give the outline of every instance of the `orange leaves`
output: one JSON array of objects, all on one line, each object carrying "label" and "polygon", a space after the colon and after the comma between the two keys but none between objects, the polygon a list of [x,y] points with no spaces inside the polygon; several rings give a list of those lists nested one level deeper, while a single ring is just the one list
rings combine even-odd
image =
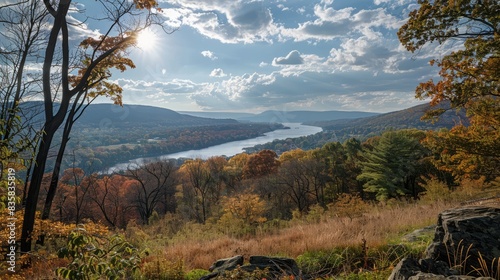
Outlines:
[{"label": "orange leaves", "polygon": [[[420,8],[410,13],[408,22],[402,26],[398,33],[400,41],[409,51],[413,52],[428,43],[435,41],[442,43],[449,40],[460,39],[463,44],[462,48],[452,52],[439,60],[431,60],[430,64],[441,68],[439,73],[441,80],[435,84],[432,80],[420,84],[416,90],[416,98],[430,98],[432,107],[448,100],[451,108],[465,108],[471,124],[467,127],[459,124],[451,130],[434,135],[426,141],[436,147],[441,155],[441,160],[436,163],[440,168],[452,172],[458,176],[475,176],[482,174],[490,178],[500,175],[496,170],[500,170],[500,158],[497,153],[500,149],[499,128],[500,117],[498,112],[500,107],[500,53],[499,17],[500,5],[499,1],[486,1],[482,2],[461,0],[438,1],[420,0]],[[445,109],[439,108],[426,113],[427,118],[436,119]],[[462,27],[467,22],[467,28]]]},{"label": "orange leaves", "polygon": [[123,50],[131,46],[133,42],[130,38],[131,33],[125,33],[118,36],[106,36],[102,35],[97,39],[89,37],[81,42],[80,45],[82,48],[87,49],[91,48],[91,49],[104,52],[119,47],[119,49]]},{"label": "orange leaves", "polygon": [[155,9],[158,11],[162,10],[159,7],[158,9],[158,4],[156,0],[134,0],[135,5],[137,9],[146,9],[150,10],[151,9]]},{"label": "orange leaves", "polygon": [[80,46],[85,50],[91,51],[83,57],[80,68],[78,70],[77,74],[69,77],[70,84],[75,87],[82,82],[82,78],[86,77],[86,82],[87,97],[90,101],[99,96],[105,96],[109,98],[117,105],[122,105],[122,88],[117,84],[106,81],[111,77],[111,69],[114,68],[122,72],[130,68],[135,68],[133,61],[125,56],[126,50],[134,44],[134,39],[128,34],[123,34],[126,36],[117,36],[113,37],[107,36],[102,36],[98,39],[89,37],[81,42]]},{"label": "orange leaves", "polygon": [[250,156],[243,170],[243,174],[244,178],[262,177],[263,176],[274,173],[276,172],[280,163],[277,158],[277,154],[271,150],[263,150],[258,153]]}]

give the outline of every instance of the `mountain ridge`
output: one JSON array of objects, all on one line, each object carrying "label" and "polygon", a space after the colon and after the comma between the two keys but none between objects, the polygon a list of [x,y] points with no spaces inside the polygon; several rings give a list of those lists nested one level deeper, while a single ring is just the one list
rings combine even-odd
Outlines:
[{"label": "mountain ridge", "polygon": [[268,110],[263,112],[254,114],[250,113],[224,112],[200,112],[184,111],[181,113],[189,114],[196,116],[208,116],[216,118],[219,117],[226,116],[239,121],[258,122],[301,123],[315,121],[324,121],[340,119],[351,119],[379,115],[379,113],[366,112],[362,111],[341,111],[337,110],[321,111],[295,110],[295,111]]},{"label": "mountain ridge", "polygon": [[445,113],[441,115],[437,121],[433,122],[422,120],[423,115],[431,108],[430,104],[426,103],[401,110],[386,113],[375,116],[350,120],[346,119],[317,122],[308,122],[307,124],[319,126],[326,130],[330,130],[341,129],[349,127],[379,127],[383,126],[397,129],[410,128],[426,129],[443,127],[450,128],[460,122],[461,122],[467,125],[468,121],[463,111],[449,110],[449,104],[443,104],[438,107],[433,107],[431,109],[439,108],[448,109]]}]

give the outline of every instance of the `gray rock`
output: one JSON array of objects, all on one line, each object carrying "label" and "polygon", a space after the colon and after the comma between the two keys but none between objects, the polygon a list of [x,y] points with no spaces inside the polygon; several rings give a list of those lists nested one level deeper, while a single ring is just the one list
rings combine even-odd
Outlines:
[{"label": "gray rock", "polygon": [[227,270],[232,270],[238,267],[243,265],[244,261],[244,257],[240,255],[229,258],[223,259],[218,260],[212,264],[212,266],[208,269],[213,273],[211,273],[200,278],[200,280],[207,280],[212,279],[216,277],[223,272]]},{"label": "gray rock", "polygon": [[434,225],[430,226],[428,226],[421,229],[414,230],[414,231],[404,236],[403,237],[402,239],[409,242],[415,242],[419,240],[421,238],[426,235],[430,235],[434,233],[435,231],[436,226]]},{"label": "gray rock", "polygon": [[244,269],[248,271],[252,271],[256,269],[268,269],[272,277],[277,277],[285,275],[289,275],[295,276],[295,279],[301,279],[301,272],[295,260],[294,259],[262,256],[251,256],[249,260],[250,264],[242,267]]},{"label": "gray rock", "polygon": [[417,275],[413,276],[410,277],[409,280],[496,280],[492,278],[480,277],[477,278],[472,276],[458,275],[445,277],[445,276],[436,274],[419,272]]},{"label": "gray rock", "polygon": [[416,260],[412,258],[404,258],[404,259],[400,261],[396,267],[393,270],[389,278],[387,279],[392,280],[406,280],[410,279],[410,277],[415,275],[417,274],[422,270],[417,260]]},{"label": "gray rock", "polygon": [[426,258],[442,261],[459,270],[464,274],[474,273],[474,267],[479,269],[480,265],[479,261],[481,257],[490,266],[494,259],[500,257],[500,208],[474,206],[448,210],[441,213],[438,218],[434,241],[427,249],[426,254]]},{"label": "gray rock", "polygon": [[228,270],[232,270],[238,267],[238,266],[242,266],[244,262],[244,257],[240,255],[229,258],[223,259],[221,259],[216,261],[209,269],[209,271],[214,272],[218,272]]},{"label": "gray rock", "polygon": [[243,265],[244,261],[243,255],[233,257],[216,261],[209,269],[209,271],[213,272],[200,278],[200,280],[207,280],[212,279],[220,275],[225,271],[229,271],[238,268],[248,272],[252,272],[257,269],[261,269],[262,270],[267,269],[269,273],[268,279],[278,279],[282,276],[287,275],[292,276],[296,279],[303,279],[302,274],[295,260],[287,258],[283,258],[262,256],[251,256],[249,260],[249,264]]},{"label": "gray rock", "polygon": [[497,275],[498,266],[496,263],[500,257],[500,208],[473,206],[443,211],[439,216],[433,243],[426,249],[426,258],[421,260],[409,259],[403,259],[393,271],[389,279],[393,280],[444,279],[448,280],[493,279],[483,277],[475,270],[481,267],[480,260],[484,261],[488,266],[490,275]]},{"label": "gray rock", "polygon": [[454,275],[458,275],[459,273],[458,271],[451,269],[450,268],[448,264],[442,261],[437,261],[433,259],[421,259],[418,261],[422,272],[446,276]]},{"label": "gray rock", "polygon": [[437,274],[419,272],[415,275],[408,278],[410,280],[446,280],[446,277],[442,275],[435,275]]}]

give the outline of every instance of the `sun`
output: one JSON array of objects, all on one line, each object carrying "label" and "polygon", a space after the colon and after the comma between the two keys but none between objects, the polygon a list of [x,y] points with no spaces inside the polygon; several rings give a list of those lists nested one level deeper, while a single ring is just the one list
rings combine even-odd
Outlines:
[{"label": "sun", "polygon": [[144,29],[138,33],[137,40],[137,45],[141,50],[146,51],[150,51],[154,49],[156,45],[157,41],[157,35],[150,29]]}]

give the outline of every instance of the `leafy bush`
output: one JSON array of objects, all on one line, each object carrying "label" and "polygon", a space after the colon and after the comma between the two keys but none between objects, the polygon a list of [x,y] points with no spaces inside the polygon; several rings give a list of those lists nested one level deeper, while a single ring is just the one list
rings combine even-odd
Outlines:
[{"label": "leafy bush", "polygon": [[224,233],[236,236],[243,236],[247,234],[256,234],[256,229],[266,221],[264,214],[266,210],[266,206],[265,202],[261,200],[259,196],[255,194],[242,194],[234,197],[226,197],[222,200],[222,204],[224,213],[218,221],[217,223]]},{"label": "leafy bush", "polygon": [[88,233],[83,227],[80,227],[69,234],[67,246],[60,249],[58,253],[58,258],[67,258],[71,262],[65,267],[61,267],[56,270],[56,275],[65,279],[123,279],[128,275],[132,275],[137,268],[141,260],[138,251],[120,235],[114,235],[108,238],[94,236]]},{"label": "leafy bush", "polygon": [[335,202],[328,205],[328,211],[333,215],[341,217],[348,217],[352,218],[362,216],[362,214],[368,211],[369,204],[362,200],[360,196],[356,194],[347,194],[345,193],[340,195]]},{"label": "leafy bush", "polygon": [[423,177],[422,178],[424,182],[420,185],[425,189],[425,193],[423,195],[423,199],[427,201],[438,201],[440,200],[449,201],[451,197],[451,192],[447,184],[439,180],[438,178],[434,177],[429,178]]}]

